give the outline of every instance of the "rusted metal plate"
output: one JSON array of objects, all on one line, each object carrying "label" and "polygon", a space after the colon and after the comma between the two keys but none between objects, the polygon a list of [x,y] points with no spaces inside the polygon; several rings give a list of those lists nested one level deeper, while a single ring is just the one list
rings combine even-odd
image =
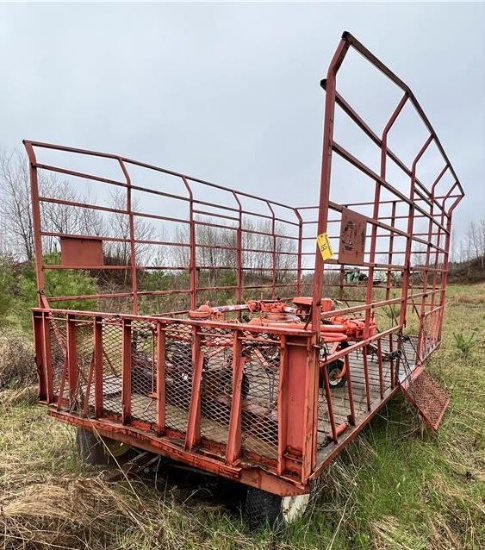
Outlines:
[{"label": "rusted metal plate", "polygon": [[74,236],[63,236],[60,238],[61,252],[61,261],[63,266],[75,268],[90,267],[100,267],[104,265],[102,239],[94,238],[78,238]]},{"label": "rusted metal plate", "polygon": [[401,386],[403,392],[410,403],[418,412],[423,421],[433,430],[437,431],[450,401],[450,397],[435,378],[423,369],[418,376],[411,380],[409,384]]},{"label": "rusted metal plate", "polygon": [[366,234],[366,227],[367,221],[366,217],[345,207],[342,211],[339,253],[339,262],[342,264],[351,264],[362,265],[364,262],[364,258]]}]

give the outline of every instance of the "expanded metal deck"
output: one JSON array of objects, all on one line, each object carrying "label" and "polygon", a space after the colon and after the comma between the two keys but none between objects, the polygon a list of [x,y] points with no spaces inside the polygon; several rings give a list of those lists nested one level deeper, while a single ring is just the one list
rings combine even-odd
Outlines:
[{"label": "expanded metal deck", "polygon": [[416,376],[412,378],[408,384],[403,385],[403,390],[408,400],[416,409],[426,424],[433,430],[437,430],[440,424],[447,407],[450,401],[450,397],[440,384],[427,372],[423,370]]}]

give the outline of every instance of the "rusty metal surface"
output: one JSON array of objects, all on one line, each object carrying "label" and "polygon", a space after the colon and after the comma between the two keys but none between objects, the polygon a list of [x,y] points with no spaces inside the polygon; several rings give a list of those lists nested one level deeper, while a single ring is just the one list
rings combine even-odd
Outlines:
[{"label": "rusty metal surface", "polygon": [[[351,35],[344,33],[327,73],[321,185],[318,205],[287,205],[121,156],[31,141],[25,141],[30,167],[39,308],[34,311],[34,333],[41,399],[55,417],[192,465],[281,495],[307,492],[309,482],[339,453],[402,386],[432,428],[437,429],[447,400],[423,370],[425,360],[440,345],[453,211],[463,195],[462,187],[431,125],[410,89]],[[356,50],[397,89],[399,96],[378,133],[339,88],[337,76],[350,50]],[[77,268],[96,280],[97,291],[89,295],[58,295],[49,285],[51,271]],[[417,142],[410,158],[401,157],[391,145],[393,133],[410,105],[426,137]],[[378,168],[368,159],[357,158],[336,136],[341,113],[363,134],[378,161]],[[350,203],[332,200],[342,183],[335,177],[337,160],[366,179],[367,192]],[[324,261],[316,246],[316,236],[325,233],[339,257]],[[438,174],[424,176],[420,170],[425,155],[432,149],[437,151]],[[60,176],[69,195],[57,195],[42,183],[44,174]],[[52,226],[45,214],[57,210],[77,222],[63,227]],[[402,336],[408,326],[417,328],[412,338]],[[391,168],[400,170],[402,178],[395,180]]]},{"label": "rusty metal surface", "polygon": [[367,221],[365,217],[347,208],[343,208],[342,214],[340,240],[338,259],[339,263],[353,265],[362,265],[364,262],[366,234],[366,227]]},{"label": "rusty metal surface", "polygon": [[424,421],[432,430],[437,431],[450,402],[450,397],[437,380],[426,370],[423,370],[407,384],[401,387],[407,399],[416,410]]},{"label": "rusty metal surface", "polygon": [[82,268],[86,266],[95,266],[102,267],[104,263],[103,255],[102,240],[98,238],[91,238],[87,239],[69,236],[64,235],[60,237],[61,261],[63,267],[76,268]]}]

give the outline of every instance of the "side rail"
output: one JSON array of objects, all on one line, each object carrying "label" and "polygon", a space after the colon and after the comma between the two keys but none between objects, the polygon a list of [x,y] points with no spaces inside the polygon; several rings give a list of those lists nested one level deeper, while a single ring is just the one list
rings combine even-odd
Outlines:
[{"label": "side rail", "polygon": [[[51,414],[74,424],[99,427],[104,435],[146,448],[150,440],[154,445],[153,450],[202,468],[224,474],[221,468],[260,468],[300,486],[308,479],[315,461],[313,442],[317,370],[314,338],[310,331],[261,327],[239,324],[179,320],[134,316],[37,309],[34,313],[36,359],[40,382],[40,399],[50,406]],[[247,483],[256,483],[254,476]]]},{"label": "side rail", "polygon": [[[400,377],[409,375],[417,367],[416,338],[403,340],[399,326],[361,336],[365,322],[354,319],[347,320],[347,325],[324,324],[323,344],[317,346],[315,334],[302,326],[272,322],[264,326],[247,323],[184,320],[139,316],[36,309],[34,315],[36,358],[39,374],[41,400],[49,405],[51,414],[64,421],[97,429],[103,434],[222,475],[236,475],[243,481],[280,494],[289,490],[285,483],[303,491],[310,478],[326,459],[330,460],[397,390]],[[262,474],[273,476],[271,484]]]},{"label": "side rail", "polygon": [[[165,169],[115,155],[38,142],[24,141],[29,160],[37,282],[41,308],[56,303],[56,308],[86,309],[139,314],[158,314],[193,309],[205,301],[239,303],[250,298],[300,295],[302,270],[301,259],[301,220],[296,208]],[[95,278],[87,291],[80,294],[59,291],[51,280],[59,270],[81,270]]]}]

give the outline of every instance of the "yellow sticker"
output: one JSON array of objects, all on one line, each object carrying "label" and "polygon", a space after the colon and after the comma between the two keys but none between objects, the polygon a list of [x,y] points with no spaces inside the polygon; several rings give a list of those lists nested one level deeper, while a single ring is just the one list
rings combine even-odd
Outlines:
[{"label": "yellow sticker", "polygon": [[333,250],[332,250],[328,235],[327,233],[323,233],[317,236],[317,243],[323,259],[325,261],[332,258],[333,254]]}]

